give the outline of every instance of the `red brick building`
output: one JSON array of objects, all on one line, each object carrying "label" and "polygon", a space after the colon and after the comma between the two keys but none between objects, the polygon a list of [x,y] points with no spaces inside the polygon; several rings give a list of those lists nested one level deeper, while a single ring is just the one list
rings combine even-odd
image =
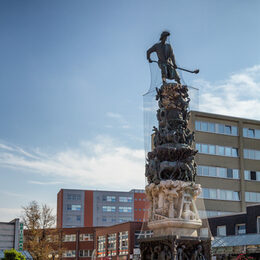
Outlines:
[{"label": "red brick building", "polygon": [[77,227],[108,226],[131,221],[137,221],[142,222],[147,220],[148,204],[144,190],[137,190],[135,189],[128,192],[111,191],[83,190],[61,189],[57,195],[57,227],[62,228]]}]

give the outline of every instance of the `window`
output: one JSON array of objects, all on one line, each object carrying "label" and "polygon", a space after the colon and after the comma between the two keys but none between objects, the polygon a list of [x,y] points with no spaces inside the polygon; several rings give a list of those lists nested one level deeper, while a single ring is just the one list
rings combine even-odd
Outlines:
[{"label": "window", "polygon": [[94,251],[91,250],[79,250],[79,257],[91,257],[92,256],[92,252]]},{"label": "window", "polygon": [[244,224],[237,224],[236,227],[236,235],[239,235],[246,234],[246,225]]},{"label": "window", "polygon": [[77,205],[73,204],[72,206],[71,204],[71,210],[74,211],[80,211],[81,209],[81,205]]},{"label": "window", "polygon": [[81,195],[79,194],[67,194],[67,199],[70,200],[81,200]]},{"label": "window", "polygon": [[131,217],[120,217],[119,220],[120,223],[131,221]]},{"label": "window", "polygon": [[197,131],[201,131],[220,134],[232,135],[237,136],[238,134],[238,128],[235,126],[221,124],[209,122],[203,121],[195,121],[195,128]]},{"label": "window", "polygon": [[119,207],[119,212],[132,212],[132,207]]},{"label": "window", "polygon": [[116,201],[116,197],[114,196],[103,196],[103,201],[111,202],[115,202]]},{"label": "window", "polygon": [[249,180],[252,181],[250,180],[256,181],[260,181],[260,171],[253,171],[245,170],[244,172],[244,176],[245,180]]},{"label": "window", "polygon": [[93,241],[93,234],[80,234],[80,238],[79,236],[80,240],[81,241]]},{"label": "window", "polygon": [[76,257],[76,251],[74,250],[67,250],[63,253],[63,257]]},{"label": "window", "polygon": [[260,151],[256,150],[246,149],[244,149],[244,157],[245,159],[260,160]]},{"label": "window", "polygon": [[257,233],[260,233],[260,216],[258,216],[257,219]]},{"label": "window", "polygon": [[119,197],[119,202],[132,202],[132,197]]},{"label": "window", "polygon": [[243,135],[244,137],[251,138],[260,139],[260,130],[256,129],[248,128],[243,128]]},{"label": "window", "polygon": [[72,242],[76,241],[76,234],[67,234],[63,236],[63,242]]},{"label": "window", "polygon": [[200,236],[203,237],[208,237],[208,228],[200,228]]},{"label": "window", "polygon": [[232,169],[229,169],[228,167],[227,172],[227,178],[233,178],[233,174]]},{"label": "window", "polygon": [[260,202],[260,193],[252,192],[245,192],[245,201],[248,202]]},{"label": "window", "polygon": [[202,210],[201,212],[200,210],[198,211],[200,218],[212,217],[216,216],[229,215],[234,213],[235,212],[231,212],[215,211],[208,211],[208,210],[206,211]]},{"label": "window", "polygon": [[200,197],[205,199],[209,199],[226,200],[238,201],[240,200],[239,196],[239,192],[229,190],[215,189],[206,188],[202,188],[202,194]]},{"label": "window", "polygon": [[216,146],[214,145],[209,145],[209,154],[216,154]]},{"label": "window", "polygon": [[128,254],[128,231],[124,231],[126,232],[119,232],[119,255],[124,255]]},{"label": "window", "polygon": [[76,221],[81,221],[81,216],[76,216]]},{"label": "window", "polygon": [[116,211],[116,207],[114,206],[102,206],[103,213],[104,212],[115,212]]},{"label": "window", "polygon": [[[197,169],[198,171],[198,175],[201,176],[218,177],[222,178],[226,178],[239,179],[239,170],[237,169],[230,169],[218,167],[206,166],[198,165]],[[260,173],[259,175],[259,180],[260,178]]]},{"label": "window", "polygon": [[223,226],[217,226],[217,236],[226,236],[226,226],[225,225]]},{"label": "window", "polygon": [[104,257],[106,253],[106,237],[104,236],[98,236],[97,240],[98,242],[97,249],[97,253],[98,257]]},{"label": "window", "polygon": [[[238,150],[237,148],[222,146],[206,144],[202,144],[198,143],[196,145],[196,149],[197,149],[199,153],[209,154],[214,155],[226,156],[233,157],[238,157]],[[260,150],[259,152],[259,159],[260,157]]]},{"label": "window", "polygon": [[116,254],[116,233],[112,234],[109,234],[108,237],[108,256],[115,256]]}]

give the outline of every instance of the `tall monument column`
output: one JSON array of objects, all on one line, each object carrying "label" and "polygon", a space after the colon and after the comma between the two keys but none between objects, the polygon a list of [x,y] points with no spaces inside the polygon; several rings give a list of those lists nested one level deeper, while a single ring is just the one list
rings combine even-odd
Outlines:
[{"label": "tall monument column", "polygon": [[[203,238],[199,237],[198,230],[203,225],[198,213],[195,202],[201,192],[201,188],[200,184],[195,184],[196,170],[196,165],[194,158],[197,151],[193,148],[194,137],[194,133],[187,128],[189,117],[188,105],[190,100],[187,86],[181,84],[171,46],[166,43],[166,39],[169,35],[169,32],[162,32],[160,40],[161,42],[151,47],[147,52],[147,58],[151,63],[150,54],[156,51],[158,58],[158,65],[161,70],[162,78],[162,83],[161,87],[156,89],[157,93],[156,98],[158,102],[157,118],[158,122],[158,126],[153,128],[153,147],[152,151],[148,152],[145,175],[147,179],[148,184],[145,189],[150,204],[148,226],[153,232],[153,238],[140,239],[140,244],[142,260],[154,259],[166,259],[183,260],[187,259],[202,260],[206,259],[210,260],[210,246],[211,242],[209,238]],[[175,82],[167,82],[167,79],[173,80],[174,78]]]}]

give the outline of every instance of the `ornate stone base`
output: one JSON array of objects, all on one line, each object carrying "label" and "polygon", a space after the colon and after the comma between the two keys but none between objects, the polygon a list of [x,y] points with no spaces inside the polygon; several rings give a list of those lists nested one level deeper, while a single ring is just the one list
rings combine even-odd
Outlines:
[{"label": "ornate stone base", "polygon": [[161,237],[155,237],[143,239],[140,239],[141,260],[211,260],[211,238],[190,237],[180,236],[182,237],[176,236],[163,236]]},{"label": "ornate stone base", "polygon": [[202,224],[201,220],[187,220],[179,219],[171,218],[173,219],[167,218],[169,219],[164,219],[156,221],[153,221],[148,223],[148,227],[153,231],[154,236],[177,235],[175,236],[186,236],[197,237],[198,235],[196,230],[202,226]]},{"label": "ornate stone base", "polygon": [[157,185],[153,183],[146,186],[146,193],[150,202],[150,206],[148,226],[154,232],[154,236],[170,235],[185,236],[189,236],[194,237],[198,236],[197,231],[202,225],[195,203],[196,197],[200,194],[201,190],[200,185],[190,182],[176,181],[168,180],[166,181],[162,181]]}]

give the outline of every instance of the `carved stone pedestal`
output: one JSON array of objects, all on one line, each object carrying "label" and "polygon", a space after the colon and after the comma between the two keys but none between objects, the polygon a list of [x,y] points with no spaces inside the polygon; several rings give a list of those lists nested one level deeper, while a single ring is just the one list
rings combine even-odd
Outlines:
[{"label": "carved stone pedestal", "polygon": [[189,112],[188,107],[189,103],[188,88],[180,84],[172,83],[164,83],[157,91],[156,99],[158,103],[157,117],[158,121],[158,127],[154,127],[153,142],[153,149],[147,155],[146,170],[145,174],[147,178],[146,194],[150,204],[148,226],[153,232],[153,237],[148,239],[141,240],[141,250],[142,260],[210,260],[210,239],[200,238],[197,231],[202,225],[195,203],[196,199],[201,194],[201,185],[195,183],[196,171],[196,165],[194,158],[197,152],[194,148],[194,133],[188,129]]},{"label": "carved stone pedestal", "polygon": [[207,238],[193,237],[194,238],[182,236],[162,236],[160,237],[155,237],[143,239],[139,240],[140,244],[141,254],[141,260],[207,260],[211,260],[211,240]]},{"label": "carved stone pedestal", "polygon": [[146,191],[147,197],[150,202],[150,206],[148,227],[153,230],[154,236],[171,235],[197,237],[197,229],[201,227],[202,223],[198,214],[195,203],[196,197],[201,193],[201,185],[190,182],[166,180],[168,181],[162,181],[157,185],[153,183],[146,186]]}]

